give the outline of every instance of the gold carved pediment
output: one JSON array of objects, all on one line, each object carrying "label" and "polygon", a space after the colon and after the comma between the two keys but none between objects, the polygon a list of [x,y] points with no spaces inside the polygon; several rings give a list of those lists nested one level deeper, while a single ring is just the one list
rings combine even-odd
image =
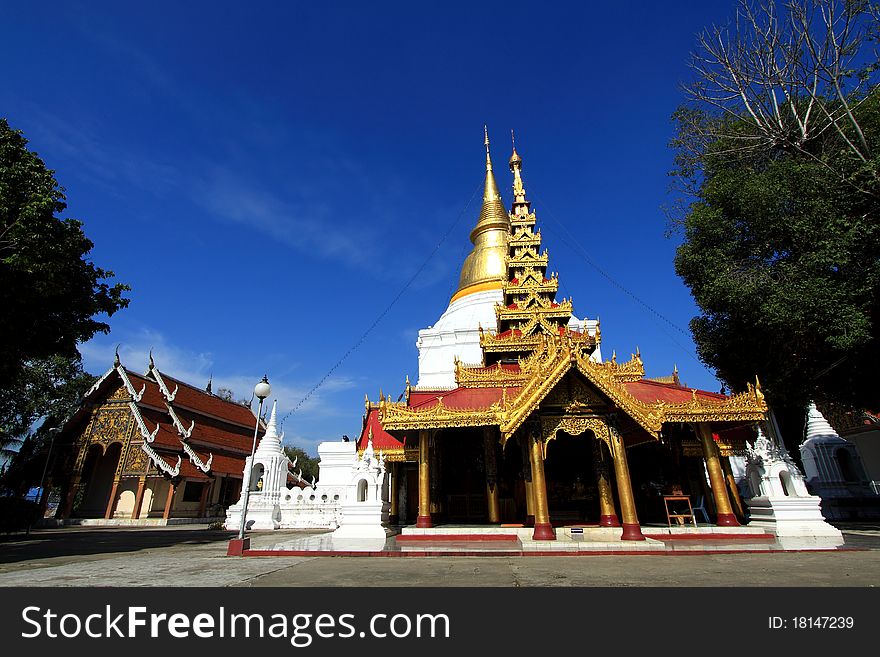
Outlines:
[{"label": "gold carved pediment", "polygon": [[598,393],[578,376],[568,375],[545,397],[541,404],[542,409],[556,407],[564,409],[566,413],[577,413],[606,408],[606,402]]},{"label": "gold carved pediment", "polygon": [[548,443],[556,438],[558,432],[562,431],[574,437],[591,431],[596,438],[604,441],[608,446],[610,452],[614,454],[614,446],[610,439],[607,421],[604,417],[575,415],[542,415],[541,420],[541,433],[543,440],[545,458]]},{"label": "gold carved pediment", "polygon": [[105,447],[114,442],[125,444],[131,425],[132,419],[128,409],[111,409],[101,408],[94,417],[89,438],[89,444],[99,444]]}]

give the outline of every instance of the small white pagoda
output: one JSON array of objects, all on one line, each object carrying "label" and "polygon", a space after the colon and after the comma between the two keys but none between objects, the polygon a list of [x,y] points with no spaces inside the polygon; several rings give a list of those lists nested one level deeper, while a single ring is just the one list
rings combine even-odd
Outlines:
[{"label": "small white pagoda", "polygon": [[[779,438],[772,416],[771,421],[763,428],[759,426],[757,438],[752,445],[747,443],[746,478],[752,497],[747,502],[750,515],[749,526],[761,527],[774,532],[778,537],[827,537],[837,539],[842,543],[843,537],[839,530],[826,522],[822,514],[821,505],[822,500],[808,491],[803,475]],[[765,435],[765,428],[770,436]]]},{"label": "small white pagoda", "polygon": [[[324,442],[319,445],[319,477],[308,484],[302,477],[301,471],[293,472],[297,461],[291,462],[282,447],[283,435],[277,434],[276,405],[274,403],[267,428],[253,456],[246,459],[242,486],[250,486],[246,524],[247,530],[270,530],[296,528],[330,529],[341,538],[385,538],[389,507],[387,479],[383,454],[374,455],[371,442],[359,458],[354,442]],[[239,501],[228,509],[225,528],[231,531],[240,527],[244,493]],[[292,486],[287,486],[290,478],[297,482]]]}]

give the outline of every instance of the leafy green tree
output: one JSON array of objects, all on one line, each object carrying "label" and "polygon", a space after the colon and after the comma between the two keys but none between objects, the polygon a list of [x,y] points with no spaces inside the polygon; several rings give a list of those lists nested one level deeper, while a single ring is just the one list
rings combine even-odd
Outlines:
[{"label": "leafy green tree", "polygon": [[313,476],[316,481],[319,473],[318,459],[307,454],[302,448],[288,445],[283,447],[285,453],[292,462],[296,459],[296,466],[295,470],[302,470],[302,477],[311,483]]},{"label": "leafy green tree", "polygon": [[803,408],[810,400],[838,402],[850,406],[878,408],[880,399],[875,377],[880,360],[880,219],[880,96],[869,42],[877,32],[873,2],[802,1],[781,3],[766,2],[741,13],[734,32],[713,29],[701,39],[702,50],[695,56],[697,81],[687,89],[691,102],[677,111],[676,178],[684,198],[676,224],[685,237],[675,256],[675,269],[690,289],[702,313],[690,322],[700,356],[735,391],[758,375],[771,404],[795,417],[782,431],[793,445],[799,442]]},{"label": "leafy green tree", "polygon": [[111,281],[113,273],[95,266],[87,257],[93,246],[82,230],[82,222],[58,216],[66,210],[65,193],[40,158],[27,148],[27,141],[20,131],[11,128],[5,119],[0,119],[0,309],[0,448],[18,439],[33,422],[44,415],[58,412],[57,406],[66,404],[69,391],[87,388],[76,345],[101,332],[109,332],[109,324],[99,319],[101,315],[109,316],[130,303],[122,294],[130,287]]}]

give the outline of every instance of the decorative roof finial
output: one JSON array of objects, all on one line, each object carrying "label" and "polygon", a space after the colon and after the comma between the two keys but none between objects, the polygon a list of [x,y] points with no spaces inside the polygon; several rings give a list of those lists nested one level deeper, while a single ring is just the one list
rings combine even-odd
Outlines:
[{"label": "decorative roof finial", "polygon": [[212,372],[209,376],[209,380],[205,389],[207,393],[212,394]]},{"label": "decorative roof finial", "polygon": [[114,367],[116,367],[120,366],[121,362],[119,355],[119,350],[120,344],[117,344],[115,350]]},{"label": "decorative roof finial", "polygon": [[489,141],[487,125],[484,124],[484,142],[486,149],[486,167],[488,172],[492,172],[492,166],[489,148]]},{"label": "decorative roof finial", "polygon": [[509,163],[511,170],[515,171],[517,164],[521,168],[522,163],[522,159],[517,152],[515,146],[515,138],[514,131],[512,128],[511,132],[512,146],[512,154]]},{"label": "decorative roof finial", "polygon": [[152,347],[149,352],[149,366],[150,370],[154,369],[155,367],[154,361],[152,353]]}]

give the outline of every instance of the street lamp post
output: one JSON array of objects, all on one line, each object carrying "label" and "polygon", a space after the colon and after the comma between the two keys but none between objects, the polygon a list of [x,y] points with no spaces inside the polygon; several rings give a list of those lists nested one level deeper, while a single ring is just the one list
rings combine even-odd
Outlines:
[{"label": "street lamp post", "polygon": [[243,479],[244,491],[240,526],[238,536],[238,541],[243,541],[246,527],[246,517],[249,498],[250,486],[250,481],[253,468],[253,460],[255,452],[262,406],[265,398],[269,396],[271,392],[271,388],[265,375],[262,379],[254,388],[254,394],[259,400],[259,407],[256,420],[256,423],[250,460],[245,470],[245,476]]}]

